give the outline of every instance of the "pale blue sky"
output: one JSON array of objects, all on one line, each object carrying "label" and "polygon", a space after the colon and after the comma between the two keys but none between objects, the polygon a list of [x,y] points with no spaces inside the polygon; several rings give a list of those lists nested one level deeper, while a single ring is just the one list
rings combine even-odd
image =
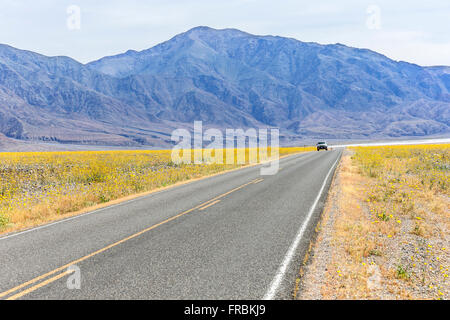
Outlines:
[{"label": "pale blue sky", "polygon": [[[312,41],[325,44],[338,42],[351,46],[373,49],[394,59],[426,65],[450,65],[450,0],[412,0],[406,1],[384,0],[317,0],[313,1],[289,0],[125,0],[0,0],[0,42],[20,48],[34,51],[48,55],[67,55],[81,62],[88,62],[104,56],[120,53],[129,49],[142,50],[166,40],[177,34],[199,25],[205,25],[215,28],[236,28],[255,34],[267,34],[291,37],[304,41]],[[70,30],[67,26],[67,7],[77,5],[81,11],[80,30]]]}]

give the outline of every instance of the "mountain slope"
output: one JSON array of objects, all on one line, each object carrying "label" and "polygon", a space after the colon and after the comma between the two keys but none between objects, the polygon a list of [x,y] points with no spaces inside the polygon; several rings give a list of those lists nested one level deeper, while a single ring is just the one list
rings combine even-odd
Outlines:
[{"label": "mountain slope", "polygon": [[287,142],[309,138],[374,138],[437,135],[450,134],[450,67],[424,67],[404,62],[397,62],[370,50],[352,48],[341,45],[323,45],[274,36],[256,36],[234,29],[217,30],[206,27],[197,27],[152,48],[139,52],[132,50],[83,65],[68,57],[47,57],[0,44],[0,132],[9,137],[77,143],[133,145],[144,144],[166,146],[170,145],[170,132],[177,127],[191,127],[194,120],[203,120],[205,125],[226,128],[278,126]]},{"label": "mountain slope", "polygon": [[[88,65],[93,69],[120,78],[134,76],[161,75],[196,78],[196,86],[216,96],[221,100],[250,114],[257,120],[266,124],[279,126],[296,134],[321,136],[325,132],[328,136],[348,137],[428,135],[448,132],[449,118],[448,113],[450,72],[448,68],[425,68],[403,62],[396,62],[370,50],[350,48],[342,45],[322,45],[272,36],[258,37],[236,30],[216,30],[204,27],[198,27],[178,36],[163,44],[141,52],[128,52],[122,55],[103,58]],[[429,108],[437,104],[442,112],[429,113]],[[406,107],[410,112],[403,112]]]}]

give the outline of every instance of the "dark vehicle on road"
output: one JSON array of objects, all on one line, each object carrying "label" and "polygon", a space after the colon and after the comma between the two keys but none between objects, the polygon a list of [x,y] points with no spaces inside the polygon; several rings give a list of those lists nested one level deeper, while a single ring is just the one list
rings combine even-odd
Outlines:
[{"label": "dark vehicle on road", "polygon": [[319,150],[324,149],[327,151],[328,150],[328,146],[326,142],[318,142],[317,145],[317,151],[321,151]]}]

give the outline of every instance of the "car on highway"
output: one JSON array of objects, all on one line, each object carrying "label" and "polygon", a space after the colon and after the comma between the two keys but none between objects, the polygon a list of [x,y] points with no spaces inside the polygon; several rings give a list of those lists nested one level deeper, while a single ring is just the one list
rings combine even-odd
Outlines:
[{"label": "car on highway", "polygon": [[319,150],[324,149],[327,151],[328,150],[328,146],[326,142],[318,142],[317,145],[317,151],[321,151]]}]

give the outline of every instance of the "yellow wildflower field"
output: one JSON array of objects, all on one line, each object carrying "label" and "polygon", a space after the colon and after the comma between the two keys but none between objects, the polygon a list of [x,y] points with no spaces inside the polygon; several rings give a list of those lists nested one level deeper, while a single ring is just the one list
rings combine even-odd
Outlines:
[{"label": "yellow wildflower field", "polygon": [[450,144],[432,145],[425,145],[377,147],[354,148],[353,162],[359,167],[362,174],[370,178],[365,188],[364,198],[371,222],[374,226],[373,231],[380,234],[385,241],[378,240],[378,244],[368,252],[369,261],[376,264],[376,259],[371,260],[372,253],[386,257],[378,261],[385,269],[385,277],[390,280],[392,292],[397,292],[397,297],[408,298],[448,298],[448,277],[449,257],[447,249],[449,239],[450,219]]},{"label": "yellow wildflower field", "polygon": [[448,299],[450,294],[448,282],[450,255],[448,250],[450,233],[450,144],[430,145],[355,147],[349,148],[345,151],[331,188],[314,249],[315,255],[307,269],[301,298],[346,299]]},{"label": "yellow wildflower field", "polygon": [[[216,173],[241,166],[236,160],[234,164],[177,164],[172,161],[171,150],[159,150],[155,151],[105,151],[0,153],[0,233],[19,229],[59,218],[66,214],[109,201],[171,185],[175,183]],[[279,148],[280,156],[289,154],[314,150],[313,146],[304,148]],[[250,150],[246,149],[245,153],[248,160]],[[204,154],[210,156],[209,152],[203,149]],[[235,157],[240,150],[235,151]]]},{"label": "yellow wildflower field", "polygon": [[[387,182],[390,188],[406,185],[417,191],[424,189],[442,193],[448,196],[450,192],[450,144],[444,144],[442,145],[423,145],[401,146],[377,147],[365,147],[353,148],[356,153],[353,158],[360,166],[364,174],[377,179],[381,182]],[[386,177],[390,181],[385,181]]]}]

